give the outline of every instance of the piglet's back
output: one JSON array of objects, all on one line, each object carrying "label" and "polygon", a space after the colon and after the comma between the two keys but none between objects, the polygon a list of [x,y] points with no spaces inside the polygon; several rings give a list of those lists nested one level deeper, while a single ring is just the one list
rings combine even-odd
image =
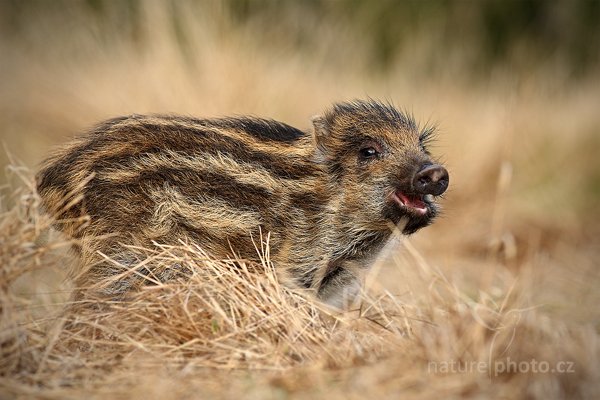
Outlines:
[{"label": "piglet's back", "polygon": [[205,120],[176,116],[131,116],[117,118],[104,122],[48,159],[37,176],[37,187],[44,207],[56,217],[58,228],[73,237],[109,237],[112,242],[120,241],[147,244],[155,241],[171,243],[181,239],[192,239],[217,256],[229,254],[233,246],[242,256],[256,253],[249,235],[272,231],[276,241],[284,239],[287,225],[292,224],[299,197],[312,192],[320,172],[313,162],[311,139],[302,131],[275,121],[248,117]]}]

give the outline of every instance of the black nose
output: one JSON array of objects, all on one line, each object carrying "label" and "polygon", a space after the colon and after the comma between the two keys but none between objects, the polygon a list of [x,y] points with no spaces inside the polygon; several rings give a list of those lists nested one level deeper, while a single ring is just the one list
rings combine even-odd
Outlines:
[{"label": "black nose", "polygon": [[413,189],[419,194],[430,194],[436,196],[440,195],[446,191],[449,183],[449,175],[446,169],[440,165],[435,164],[433,165],[429,165],[423,168],[418,172],[416,174],[413,179]]}]

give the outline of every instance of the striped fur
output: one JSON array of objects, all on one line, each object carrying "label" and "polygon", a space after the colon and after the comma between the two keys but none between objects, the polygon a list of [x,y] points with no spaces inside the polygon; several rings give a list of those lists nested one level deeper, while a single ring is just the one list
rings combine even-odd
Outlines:
[{"label": "striped fur", "polygon": [[[103,122],[47,160],[37,176],[37,186],[44,206],[57,220],[56,226],[70,236],[81,239],[81,254],[88,269],[78,277],[77,286],[85,287],[124,272],[119,267],[100,257],[100,253],[126,264],[137,262],[136,256],[122,245],[151,246],[153,242],[170,244],[182,240],[195,242],[214,257],[225,258],[235,255],[249,260],[258,257],[252,240],[269,233],[272,259],[285,284],[313,290],[322,300],[339,307],[347,302],[343,293],[352,296],[358,289],[359,275],[388,239],[394,226],[402,223],[404,233],[411,233],[431,222],[437,211],[432,201],[428,216],[411,215],[390,200],[390,194],[399,188],[410,190],[410,179],[418,167],[431,159],[424,145],[432,131],[419,129],[412,118],[386,104],[370,100],[337,104],[314,121],[312,132],[304,132],[279,122],[249,117],[210,119],[158,115],[121,117]],[[142,282],[128,276],[105,288],[104,293],[117,298]],[[372,145],[381,150],[381,155],[373,160],[362,160],[360,150]]]}]

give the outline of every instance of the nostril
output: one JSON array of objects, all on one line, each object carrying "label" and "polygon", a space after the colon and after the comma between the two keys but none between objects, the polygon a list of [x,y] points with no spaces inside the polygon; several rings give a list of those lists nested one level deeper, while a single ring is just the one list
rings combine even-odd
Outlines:
[{"label": "nostril", "polygon": [[438,182],[444,179],[445,174],[445,170],[441,167],[437,168],[436,168],[429,171],[429,179],[433,182]]}]

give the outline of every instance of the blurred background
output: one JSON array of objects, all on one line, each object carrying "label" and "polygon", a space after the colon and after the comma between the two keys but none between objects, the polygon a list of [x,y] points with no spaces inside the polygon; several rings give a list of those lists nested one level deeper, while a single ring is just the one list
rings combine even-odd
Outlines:
[{"label": "blurred background", "polygon": [[[86,1],[0,0],[0,137],[6,149],[0,156],[2,166],[9,165],[8,153],[33,170],[55,145],[63,143],[102,119],[130,113],[176,113],[207,117],[245,113],[277,119],[310,130],[309,118],[336,101],[370,97],[392,101],[424,123],[436,123],[440,134],[431,151],[448,165],[452,186],[444,201],[444,215],[436,224],[410,239],[419,251],[476,296],[478,288],[512,275],[535,282],[531,300],[566,320],[591,321],[600,328],[598,287],[600,170],[600,1],[470,1],[316,0],[296,1],[232,0],[214,1],[156,0]],[[401,282],[398,270],[382,271],[388,282]]]}]

